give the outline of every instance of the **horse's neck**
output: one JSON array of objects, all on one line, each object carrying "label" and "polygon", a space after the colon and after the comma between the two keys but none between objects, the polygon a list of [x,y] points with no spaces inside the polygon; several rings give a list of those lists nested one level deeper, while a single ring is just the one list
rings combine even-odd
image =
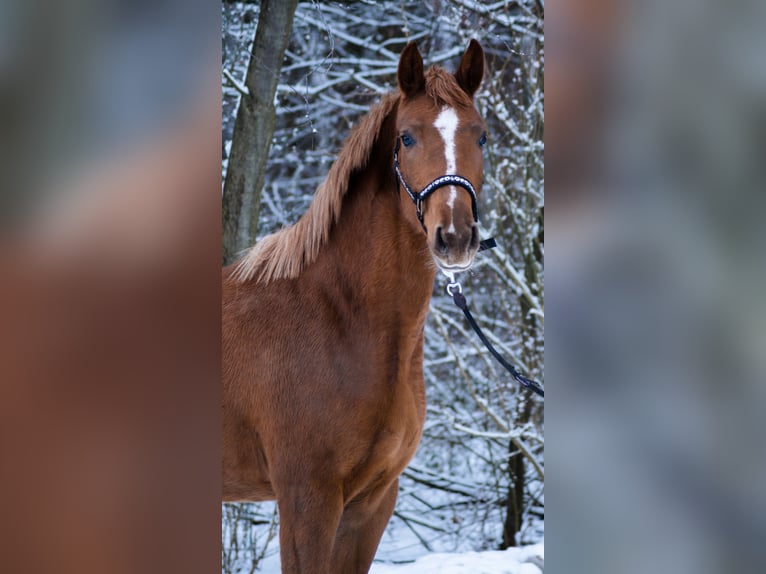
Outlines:
[{"label": "horse's neck", "polygon": [[327,269],[328,275],[340,283],[336,288],[347,288],[344,297],[355,299],[355,305],[373,321],[378,320],[390,325],[394,316],[398,317],[397,328],[421,330],[427,312],[435,275],[435,267],[428,251],[424,233],[405,218],[411,215],[403,212],[410,205],[402,206],[393,176],[372,161],[371,166],[355,177],[327,248],[333,255],[325,259],[326,264],[337,266],[334,271]]}]

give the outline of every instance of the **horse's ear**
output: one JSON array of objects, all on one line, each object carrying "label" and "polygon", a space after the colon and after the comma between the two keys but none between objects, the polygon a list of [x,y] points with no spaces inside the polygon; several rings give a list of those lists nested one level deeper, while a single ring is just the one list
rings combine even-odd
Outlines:
[{"label": "horse's ear", "polygon": [[416,42],[409,42],[402,52],[398,67],[398,81],[400,89],[405,96],[412,96],[422,91],[425,86],[425,81],[423,69],[423,61]]},{"label": "horse's ear", "polygon": [[455,74],[456,79],[459,85],[469,96],[473,97],[482,81],[484,73],[484,52],[478,41],[472,38],[467,49],[462,57],[458,68]]}]

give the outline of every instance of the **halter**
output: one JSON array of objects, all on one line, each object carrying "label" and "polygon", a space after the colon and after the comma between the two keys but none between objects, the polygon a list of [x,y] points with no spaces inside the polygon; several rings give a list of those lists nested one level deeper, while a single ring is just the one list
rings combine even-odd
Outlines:
[{"label": "halter", "polygon": [[398,153],[400,146],[400,138],[397,136],[394,151],[394,168],[399,181],[404,189],[413,201],[416,207],[418,220],[425,231],[427,231],[424,221],[422,210],[422,204],[434,191],[442,187],[453,185],[460,187],[467,191],[471,197],[471,204],[474,221],[478,224],[477,196],[475,189],[469,180],[457,175],[446,175],[438,177],[432,181],[418,193],[412,191],[401,172],[398,159]]}]

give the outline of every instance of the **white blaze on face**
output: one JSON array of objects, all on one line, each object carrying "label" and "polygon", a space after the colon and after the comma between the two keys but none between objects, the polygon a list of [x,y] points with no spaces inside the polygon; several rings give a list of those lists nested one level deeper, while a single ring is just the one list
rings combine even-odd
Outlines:
[{"label": "white blaze on face", "polygon": [[[455,138],[459,121],[458,117],[454,109],[446,106],[441,110],[434,123],[434,127],[438,130],[445,144],[446,174],[456,174],[456,161]],[[453,212],[454,208],[454,203],[457,196],[457,191],[455,186],[449,186],[450,196],[447,203],[451,210],[451,221],[447,232],[451,233],[455,232]]]}]

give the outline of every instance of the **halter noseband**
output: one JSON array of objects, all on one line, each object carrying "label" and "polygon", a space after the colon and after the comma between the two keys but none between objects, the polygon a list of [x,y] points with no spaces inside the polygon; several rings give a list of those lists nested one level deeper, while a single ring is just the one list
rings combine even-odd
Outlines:
[{"label": "halter noseband", "polygon": [[415,204],[418,218],[424,230],[426,230],[422,209],[423,202],[436,190],[445,186],[454,185],[462,188],[470,194],[471,198],[471,204],[474,221],[478,224],[477,198],[475,189],[469,180],[457,175],[447,175],[441,176],[433,180],[418,193],[413,192],[405,180],[401,172],[398,159],[398,153],[400,145],[400,138],[397,136],[394,151],[394,166],[395,172],[400,183]]}]

